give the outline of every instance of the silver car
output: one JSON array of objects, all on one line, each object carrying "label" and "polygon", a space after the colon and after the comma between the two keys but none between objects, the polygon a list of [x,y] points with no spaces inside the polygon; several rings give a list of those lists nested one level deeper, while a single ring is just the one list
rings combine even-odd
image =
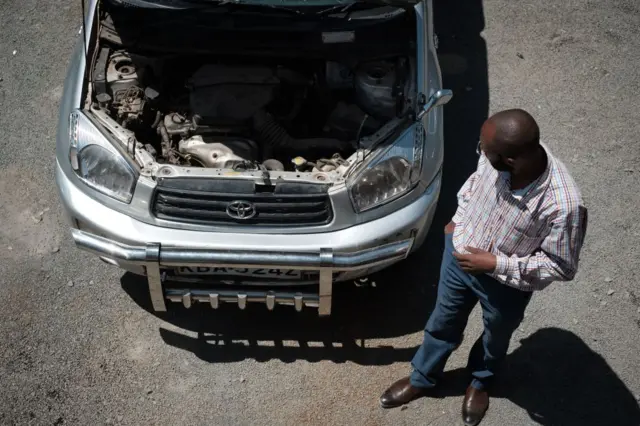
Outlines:
[{"label": "silver car", "polygon": [[365,277],[407,257],[423,243],[432,221],[440,191],[443,156],[443,106],[453,96],[441,87],[441,74],[436,53],[431,0],[238,0],[89,0],[81,38],[72,56],[61,102],[56,154],[56,181],[76,245],[125,270],[147,277],[151,301],[155,311],[165,311],[169,301],[185,304],[206,303],[215,308],[227,301],[244,308],[248,302],[262,302],[271,310],[277,305],[318,308],[319,316],[331,315],[333,285]]}]

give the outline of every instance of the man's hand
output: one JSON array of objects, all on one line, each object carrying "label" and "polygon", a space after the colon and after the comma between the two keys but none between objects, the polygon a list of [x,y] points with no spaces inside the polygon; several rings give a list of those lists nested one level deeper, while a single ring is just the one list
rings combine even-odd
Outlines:
[{"label": "man's hand", "polygon": [[448,234],[452,234],[455,230],[455,228],[456,224],[452,221],[446,225],[444,229],[444,233],[448,235]]},{"label": "man's hand", "polygon": [[490,273],[495,270],[497,262],[496,256],[489,252],[472,247],[466,247],[466,251],[470,253],[465,255],[455,252],[454,256],[458,261],[462,269],[469,274],[476,275],[484,273]]}]

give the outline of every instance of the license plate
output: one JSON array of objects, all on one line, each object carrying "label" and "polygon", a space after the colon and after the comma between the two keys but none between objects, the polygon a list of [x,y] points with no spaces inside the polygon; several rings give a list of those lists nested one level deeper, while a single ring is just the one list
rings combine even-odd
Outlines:
[{"label": "license plate", "polygon": [[176,271],[178,275],[196,275],[213,276],[217,275],[232,276],[240,276],[258,278],[281,279],[297,279],[301,278],[301,270],[284,269],[262,268],[245,268],[223,267],[178,267]]}]

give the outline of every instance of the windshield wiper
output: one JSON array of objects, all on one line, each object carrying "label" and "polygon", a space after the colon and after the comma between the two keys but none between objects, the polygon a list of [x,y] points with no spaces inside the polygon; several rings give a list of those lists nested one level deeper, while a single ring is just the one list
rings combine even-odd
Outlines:
[{"label": "windshield wiper", "polygon": [[320,15],[327,15],[331,18],[349,20],[353,19],[362,20],[372,20],[391,19],[403,14],[406,11],[402,8],[388,5],[388,1],[375,1],[369,0],[367,1],[357,1],[347,4],[339,4],[317,12]]},{"label": "windshield wiper", "polygon": [[[346,4],[338,4],[316,12],[317,15],[323,15],[331,12],[338,11],[337,13],[344,13],[354,5],[356,4],[356,2],[352,2],[345,5]],[[348,17],[348,14],[344,15]]]}]

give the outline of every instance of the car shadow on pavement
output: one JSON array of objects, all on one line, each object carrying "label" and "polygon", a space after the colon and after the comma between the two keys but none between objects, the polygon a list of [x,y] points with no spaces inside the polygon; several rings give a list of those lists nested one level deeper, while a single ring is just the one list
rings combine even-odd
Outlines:
[{"label": "car shadow on pavement", "polygon": [[[320,320],[314,310],[298,314],[290,307],[276,307],[275,312],[268,312],[264,306],[249,306],[243,311],[226,305],[215,311],[196,306],[187,311],[177,304],[171,304],[170,312],[160,316],[172,324],[198,334],[196,339],[166,330],[161,330],[162,336],[168,344],[192,351],[201,358],[211,362],[233,362],[248,358],[263,360],[278,358],[283,360],[310,359],[348,360],[368,365],[410,361],[417,348],[368,347],[367,339],[397,337],[422,330],[434,303],[443,244],[443,228],[453,215],[457,206],[456,193],[476,167],[477,161],[476,147],[480,128],[488,114],[489,100],[486,45],[480,34],[484,27],[482,0],[434,1],[434,21],[439,43],[438,52],[443,73],[443,86],[454,91],[454,97],[444,108],[445,156],[441,196],[432,229],[424,245],[406,260],[372,277],[377,284],[377,288],[357,288],[351,283],[336,284],[335,288],[332,317]],[[127,273],[122,280],[122,286],[140,306],[152,312],[145,280]],[[283,341],[297,341],[297,347],[284,346]],[[256,344],[264,341],[271,342],[272,346]],[[248,341],[249,345],[232,343],[238,341]]]},{"label": "car shadow on pavement", "polygon": [[[632,426],[640,425],[640,405],[636,398],[601,356],[590,348],[580,337],[569,331],[557,328],[544,328],[519,341],[520,345],[507,358],[501,378],[491,393],[492,397],[508,399],[526,411],[532,420],[541,425],[584,426],[599,426],[603,425]],[[435,396],[439,397],[464,395],[469,379],[468,372],[463,368],[444,373],[443,386]]]},{"label": "car shadow on pavement", "polygon": [[[190,309],[185,309],[181,304],[169,303],[166,313],[154,312],[150,303],[146,278],[127,273],[121,279],[122,287],[139,306],[180,330],[176,331],[161,327],[160,335],[166,344],[191,352],[202,360],[213,363],[239,362],[249,358],[261,362],[277,359],[286,362],[305,360],[312,362],[328,360],[338,363],[350,361],[363,365],[383,365],[410,360],[417,348],[413,347],[401,349],[388,346],[375,346],[367,340],[384,335],[392,335],[397,328],[389,328],[381,315],[403,316],[405,294],[393,300],[385,299],[385,291],[379,292],[377,288],[358,288],[350,284],[336,289],[332,315],[326,318],[319,318],[316,309],[306,307],[300,314],[291,307],[276,306],[273,312],[261,304],[248,304],[243,311],[233,304],[223,304],[215,311],[207,305],[194,304]],[[396,309],[391,314],[387,309]]]}]

